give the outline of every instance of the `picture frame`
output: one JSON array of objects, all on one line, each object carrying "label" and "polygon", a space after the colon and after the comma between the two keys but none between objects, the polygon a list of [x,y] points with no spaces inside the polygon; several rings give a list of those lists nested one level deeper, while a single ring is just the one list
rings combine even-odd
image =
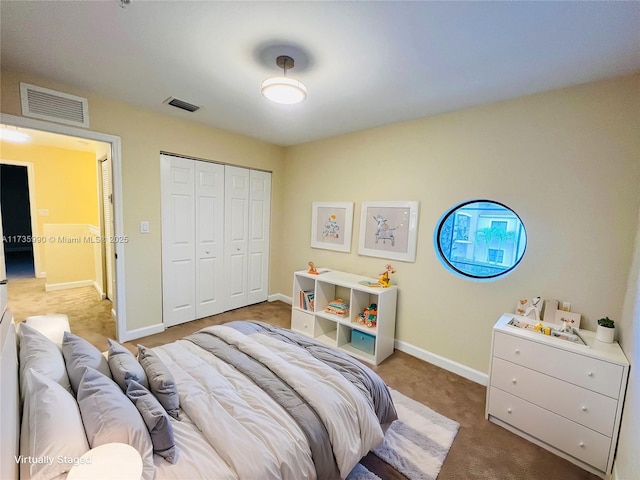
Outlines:
[{"label": "picture frame", "polygon": [[561,310],[557,310],[555,315],[554,324],[561,324],[564,322],[568,323],[570,327],[577,329],[581,328],[580,327],[581,317],[581,313],[572,312],[568,312]]},{"label": "picture frame", "polygon": [[311,234],[311,247],[349,253],[351,249],[354,202],[312,202],[312,209]]},{"label": "picture frame", "polygon": [[359,244],[358,254],[409,262],[414,262],[416,256],[418,217],[418,201],[369,201],[362,203],[361,212]]}]

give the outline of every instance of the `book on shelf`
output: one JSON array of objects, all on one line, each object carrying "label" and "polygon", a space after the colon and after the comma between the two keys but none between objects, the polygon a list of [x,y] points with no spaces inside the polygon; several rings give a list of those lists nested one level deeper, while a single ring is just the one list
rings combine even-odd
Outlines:
[{"label": "book on shelf", "polygon": [[314,311],[314,290],[300,290],[300,307],[305,310]]}]

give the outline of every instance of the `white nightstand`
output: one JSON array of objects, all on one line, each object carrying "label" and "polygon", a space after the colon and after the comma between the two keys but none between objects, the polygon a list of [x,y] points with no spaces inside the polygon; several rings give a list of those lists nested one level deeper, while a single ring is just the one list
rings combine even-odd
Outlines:
[{"label": "white nightstand", "polygon": [[137,450],[131,446],[123,443],[109,443],[94,448],[85,453],[68,473],[67,480],[140,480],[142,473],[143,465],[141,457]]}]

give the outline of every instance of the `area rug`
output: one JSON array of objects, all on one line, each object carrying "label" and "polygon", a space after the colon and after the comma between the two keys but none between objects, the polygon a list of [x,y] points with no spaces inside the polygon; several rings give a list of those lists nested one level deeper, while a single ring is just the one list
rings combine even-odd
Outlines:
[{"label": "area rug", "polygon": [[[372,451],[376,456],[393,467],[410,480],[435,480],[459,429],[458,423],[405,396],[394,390],[390,390],[398,415],[399,419],[395,421],[386,433],[384,443]],[[376,480],[381,478],[360,464],[348,476],[347,480]]]}]

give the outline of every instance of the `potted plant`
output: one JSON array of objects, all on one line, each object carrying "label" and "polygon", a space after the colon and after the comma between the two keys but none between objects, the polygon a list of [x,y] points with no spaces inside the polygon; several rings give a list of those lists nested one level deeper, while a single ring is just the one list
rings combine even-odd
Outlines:
[{"label": "potted plant", "polygon": [[612,343],[614,339],[615,329],[614,321],[607,317],[603,317],[597,321],[598,325],[596,333],[596,340],[605,343]]}]

